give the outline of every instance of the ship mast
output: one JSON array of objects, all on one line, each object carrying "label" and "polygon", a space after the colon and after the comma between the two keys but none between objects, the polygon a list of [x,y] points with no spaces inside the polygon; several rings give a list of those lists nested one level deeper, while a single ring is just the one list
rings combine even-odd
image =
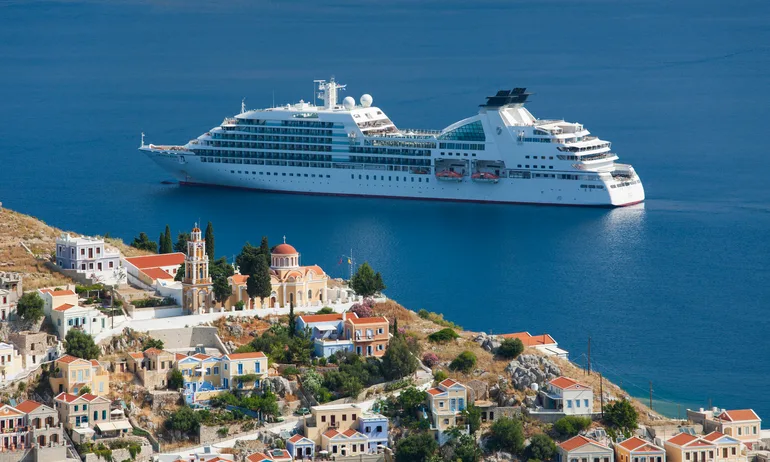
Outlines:
[{"label": "ship mast", "polygon": [[[325,109],[334,109],[337,104],[338,90],[344,90],[347,85],[341,85],[335,82],[334,77],[332,77],[329,82],[322,80],[314,80],[315,83],[318,83],[318,91],[317,97],[323,100]],[[314,100],[315,102],[315,95]]]}]

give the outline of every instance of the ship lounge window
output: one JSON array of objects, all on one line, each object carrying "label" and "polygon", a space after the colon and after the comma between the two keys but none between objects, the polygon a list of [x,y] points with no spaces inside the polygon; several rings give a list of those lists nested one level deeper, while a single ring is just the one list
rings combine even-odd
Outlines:
[{"label": "ship lounge window", "polygon": [[235,173],[235,171],[233,170],[231,170],[231,173]]},{"label": "ship lounge window", "polygon": [[528,159],[531,157],[528,155],[524,157],[527,159]]},{"label": "ship lounge window", "polygon": [[523,165],[519,164],[518,163],[517,168],[521,168],[522,166]]},{"label": "ship lounge window", "polygon": [[553,166],[549,166],[549,169],[553,169]]},{"label": "ship lounge window", "polygon": [[529,168],[530,166],[529,165],[525,165],[525,168]]},{"label": "ship lounge window", "polygon": [[326,178],[330,178],[330,175],[326,175]]},{"label": "ship lounge window", "polygon": [[351,179],[354,179],[354,174],[351,174]]},{"label": "ship lounge window", "polygon": [[411,177],[411,182],[414,182],[414,177]]},{"label": "ship lounge window", "polygon": [[553,160],[553,156],[549,156],[549,160]]},{"label": "ship lounge window", "polygon": [[282,176],[286,176],[286,173],[282,173]]},{"label": "ship lounge window", "polygon": [[361,180],[362,179],[362,175],[359,174],[358,179]]}]

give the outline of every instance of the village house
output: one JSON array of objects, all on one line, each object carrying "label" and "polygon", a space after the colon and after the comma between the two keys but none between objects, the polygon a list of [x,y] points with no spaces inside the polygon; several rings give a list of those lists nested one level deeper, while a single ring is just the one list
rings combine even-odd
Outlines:
[{"label": "village house", "polygon": [[286,443],[287,451],[292,455],[293,459],[298,461],[303,460],[313,460],[315,457],[315,443],[308,438],[300,434],[296,434],[289,438]]},{"label": "village house", "polygon": [[718,432],[712,432],[704,436],[697,436],[686,432],[682,432],[664,442],[667,462],[747,462],[747,457],[742,447],[742,443],[737,439]]},{"label": "village house", "polygon": [[6,321],[11,318],[11,314],[16,312],[17,303],[23,294],[22,283],[22,277],[20,273],[10,272],[0,272],[0,321]]},{"label": "village house", "polygon": [[0,381],[3,382],[10,381],[23,371],[22,359],[15,347],[11,344],[3,342],[0,342]]},{"label": "village house", "polygon": [[348,403],[344,404],[322,405],[310,407],[311,414],[310,417],[306,417],[303,425],[304,429],[303,434],[317,445],[322,445],[322,435],[330,429],[334,429],[340,432],[344,432],[351,429],[355,430],[358,426],[358,417],[364,413],[364,409],[358,403]]},{"label": "village house", "polygon": [[329,429],[322,434],[321,449],[327,451],[331,457],[345,457],[362,455],[368,453],[368,440],[366,436],[356,430],[351,428],[343,431],[339,431],[335,429]]},{"label": "village house", "polygon": [[635,436],[615,444],[615,458],[616,462],[666,462],[666,455],[664,449],[644,439]]},{"label": "village house", "polygon": [[61,305],[54,307],[50,315],[51,322],[56,330],[60,339],[65,339],[67,333],[71,328],[79,329],[88,334],[94,336],[109,328],[107,320],[107,316],[96,308],[79,306],[66,303]]},{"label": "village house", "polygon": [[35,368],[43,362],[52,361],[62,353],[62,342],[54,335],[43,332],[22,331],[9,334],[9,340],[17,349],[22,360],[22,367],[24,370]]},{"label": "village house", "polygon": [[125,274],[120,265],[121,254],[118,249],[105,245],[104,239],[100,237],[75,236],[65,233],[56,239],[55,264],[66,273],[72,271],[84,277],[92,283],[101,283],[109,285],[117,285],[126,283]]},{"label": "village house", "polygon": [[244,459],[248,462],[292,462],[292,457],[290,453],[285,449],[272,449],[265,452],[258,452],[247,455]]},{"label": "village house", "polygon": [[69,393],[77,395],[82,388],[87,386],[92,394],[100,396],[106,396],[109,392],[109,372],[96,360],[87,360],[70,355],[64,355],[54,361],[53,367],[49,375],[49,383],[54,393]]},{"label": "village house", "polygon": [[372,453],[378,452],[379,446],[388,447],[389,433],[389,419],[383,415],[369,412],[364,412],[359,418],[359,424],[358,431],[366,437],[368,446],[366,448],[367,452]]},{"label": "village house", "polygon": [[387,319],[383,317],[371,317],[365,318],[349,317],[344,321],[345,337],[353,342],[354,351],[357,355],[365,357],[382,357],[387,349],[389,338],[389,323]]},{"label": "village house", "polygon": [[78,296],[74,291],[69,289],[60,290],[46,289],[37,289],[38,295],[44,300],[44,314],[49,317],[54,308],[67,304],[74,306],[78,306]]},{"label": "village house", "polygon": [[63,434],[62,426],[55,411],[49,407],[30,400],[25,400],[15,406],[3,405],[0,409],[0,451],[4,456],[1,460],[35,460],[56,462],[66,460],[66,446]]},{"label": "village house", "polygon": [[90,393],[86,393],[78,396],[70,393],[61,393],[54,398],[54,403],[60,419],[66,429],[71,431],[73,440],[79,443],[92,439],[97,431],[111,436],[125,434],[133,428],[122,411],[113,412],[110,400],[103,396],[97,396]]},{"label": "village house", "polygon": [[589,416],[593,415],[593,391],[591,387],[580,383],[573,379],[562,376],[549,381],[545,388],[539,391],[538,401],[544,410],[549,411],[554,411],[566,415]]},{"label": "village house", "polygon": [[753,445],[759,442],[761,438],[761,419],[752,409],[730,410],[721,410],[717,408],[710,410],[701,409],[697,411],[687,410],[687,418],[692,422],[703,425],[704,432],[708,433],[714,431],[719,432],[737,439],[745,444],[751,449]]},{"label": "village house", "polygon": [[612,449],[605,445],[582,435],[578,435],[563,442],[557,445],[557,449],[556,462],[614,462],[614,454]]},{"label": "village house", "polygon": [[174,367],[175,355],[169,352],[155,348],[149,348],[142,352],[128,352],[126,358],[126,366],[128,371],[134,373],[145,388],[152,389],[166,389],[169,377]]},{"label": "village house", "polygon": [[527,332],[520,332],[518,333],[504,334],[497,336],[502,339],[510,339],[512,338],[521,340],[525,348],[532,348],[551,356],[555,356],[568,359],[568,351],[562,349],[558,347],[558,344],[554,338],[548,334],[542,334],[534,336]]},{"label": "village house", "polygon": [[435,387],[426,391],[428,404],[431,414],[431,425],[430,429],[439,443],[439,445],[443,445],[447,439],[445,432],[452,427],[458,427],[467,428],[466,424],[462,415],[462,411],[469,405],[467,387],[460,383],[452,379],[445,379]]},{"label": "village house", "polygon": [[155,283],[157,279],[166,280],[173,280],[180,266],[185,260],[185,254],[180,252],[173,253],[131,257],[122,257],[122,263],[126,270],[128,283],[142,288],[148,290],[156,290]]},{"label": "village house", "polygon": [[350,312],[345,312],[341,313],[305,315],[297,317],[297,323],[296,328],[298,332],[309,332],[310,337],[314,344],[314,355],[318,357],[323,357],[327,358],[338,352],[352,352],[354,348],[353,341],[349,339],[345,336],[344,324],[347,318],[357,318],[357,314]]},{"label": "village house", "polygon": [[184,381],[184,391],[186,400],[189,404],[208,400],[213,396],[223,391],[231,389],[258,389],[268,373],[268,365],[267,356],[261,352],[251,352],[249,353],[232,353],[219,357],[198,353],[188,356],[176,354],[175,366],[182,374]]},{"label": "village house", "polygon": [[266,355],[261,352],[251,352],[247,353],[232,353],[222,356],[223,367],[221,371],[222,375],[222,386],[227,389],[232,388],[242,389],[247,388],[259,388],[262,382],[268,375],[268,360]]}]

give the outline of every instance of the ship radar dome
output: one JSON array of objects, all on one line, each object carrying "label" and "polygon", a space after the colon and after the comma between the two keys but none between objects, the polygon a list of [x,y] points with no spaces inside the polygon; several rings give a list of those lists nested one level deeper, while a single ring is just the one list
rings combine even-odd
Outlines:
[{"label": "ship radar dome", "polygon": [[348,110],[352,109],[355,105],[355,99],[349,96],[343,99],[343,107]]},{"label": "ship radar dome", "polygon": [[372,96],[368,94],[365,94],[361,96],[360,101],[361,105],[364,107],[369,107],[373,104],[373,100]]}]

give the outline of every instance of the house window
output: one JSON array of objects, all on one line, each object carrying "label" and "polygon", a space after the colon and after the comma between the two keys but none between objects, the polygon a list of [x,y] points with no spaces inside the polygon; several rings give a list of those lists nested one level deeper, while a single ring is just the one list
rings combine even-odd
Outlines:
[{"label": "house window", "polygon": [[102,419],[105,420],[106,420],[107,417],[106,410],[102,410]]},{"label": "house window", "polygon": [[588,408],[589,406],[589,400],[587,399],[585,399],[584,402],[585,407]]},{"label": "house window", "polygon": [[327,416],[323,415],[321,417],[321,422],[324,423],[326,422],[326,417]]},{"label": "house window", "polygon": [[685,455],[686,460],[691,460],[691,453],[689,452],[688,451]]},{"label": "house window", "polygon": [[356,420],[356,414],[352,414],[351,420],[354,421]]},{"label": "house window", "polygon": [[367,433],[371,433],[371,427],[367,426],[365,428],[365,432]]},{"label": "house window", "polygon": [[111,261],[108,264],[108,266],[111,270],[114,266],[114,262]]},{"label": "house window", "polygon": [[[78,405],[74,405],[74,410],[76,413],[79,409],[79,406]],[[77,390],[74,391],[77,393]]]},{"label": "house window", "polygon": [[348,415],[344,414],[342,416],[342,421],[347,421],[347,416]]},{"label": "house window", "polygon": [[710,452],[709,450],[709,458],[712,459],[713,459],[714,455],[714,453],[712,449]]},{"label": "house window", "polygon": [[567,400],[567,408],[572,408],[572,402],[571,400]]},{"label": "house window", "polygon": [[736,455],[736,447],[732,447],[731,452],[732,455]]},{"label": "house window", "polygon": [[727,448],[723,448],[723,453],[722,457],[725,458],[729,457],[728,456],[728,452]]},{"label": "house window", "polygon": [[449,419],[444,419],[444,424],[447,425],[449,424]]},{"label": "house window", "polygon": [[219,367],[214,367],[213,370],[215,375],[218,375],[219,373]]},{"label": "house window", "polygon": [[740,436],[742,435],[742,427],[738,427],[737,429],[738,433],[737,432],[738,436]]},{"label": "house window", "polygon": [[576,399],[575,402],[576,404],[576,408],[580,408],[581,404],[580,400],[578,399]]},{"label": "house window", "polygon": [[93,420],[96,421],[98,420],[98,412],[96,409],[93,413]]},{"label": "house window", "polygon": [[444,407],[444,402],[442,401],[439,402],[439,407],[442,408]]}]

